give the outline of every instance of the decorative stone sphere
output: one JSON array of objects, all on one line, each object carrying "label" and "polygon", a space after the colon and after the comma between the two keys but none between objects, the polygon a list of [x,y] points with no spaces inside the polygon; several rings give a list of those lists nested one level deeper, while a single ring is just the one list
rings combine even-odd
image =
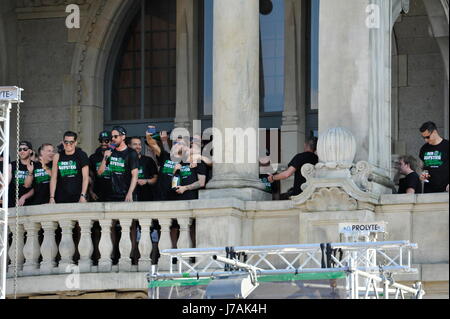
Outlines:
[{"label": "decorative stone sphere", "polygon": [[335,128],[330,128],[326,133],[319,137],[317,147],[317,154],[319,158],[319,162],[324,163],[352,164],[355,157],[356,151],[356,141],[352,133],[348,129],[340,127]]}]

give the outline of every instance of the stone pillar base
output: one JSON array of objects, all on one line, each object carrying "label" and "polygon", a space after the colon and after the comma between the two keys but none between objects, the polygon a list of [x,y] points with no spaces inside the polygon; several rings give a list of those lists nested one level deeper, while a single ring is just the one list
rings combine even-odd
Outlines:
[{"label": "stone pillar base", "polygon": [[199,191],[199,199],[213,199],[234,198],[239,199],[245,201],[272,201],[272,194],[258,189],[252,188],[224,188],[222,189],[207,189]]}]

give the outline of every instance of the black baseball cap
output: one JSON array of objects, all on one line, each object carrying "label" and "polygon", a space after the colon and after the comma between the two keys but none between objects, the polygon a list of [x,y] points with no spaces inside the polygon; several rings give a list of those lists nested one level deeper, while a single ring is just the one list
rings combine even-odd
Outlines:
[{"label": "black baseball cap", "polygon": [[116,130],[117,131],[121,134],[119,135],[127,135],[127,133],[126,129],[120,126],[116,126],[112,128],[112,131]]},{"label": "black baseball cap", "polygon": [[30,149],[32,149],[32,144],[30,142],[26,141],[22,141],[19,143],[19,147],[22,146],[26,146]]},{"label": "black baseball cap", "polygon": [[110,132],[105,130],[106,131],[102,131],[99,135],[99,141],[101,141],[105,139],[111,140],[111,134]]}]

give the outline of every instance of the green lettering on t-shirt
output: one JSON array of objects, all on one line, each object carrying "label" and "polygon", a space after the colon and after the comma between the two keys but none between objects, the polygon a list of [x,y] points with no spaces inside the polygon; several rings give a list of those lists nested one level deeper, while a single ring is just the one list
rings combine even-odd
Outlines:
[{"label": "green lettering on t-shirt", "polygon": [[431,167],[435,168],[440,167],[443,163],[442,157],[442,153],[439,151],[433,151],[429,152],[425,152],[424,157],[424,166],[427,167]]},{"label": "green lettering on t-shirt", "polygon": [[184,166],[181,168],[180,175],[183,179],[184,178],[188,177],[192,175],[192,171],[190,170],[190,166]]},{"label": "green lettering on t-shirt", "polygon": [[28,173],[27,171],[22,171],[18,170],[20,171],[16,171],[16,178],[18,182],[19,185],[24,185],[26,177],[27,177]]},{"label": "green lettering on t-shirt", "polygon": [[43,183],[47,183],[50,181],[51,177],[47,172],[45,169],[41,168],[39,169],[35,169],[34,171],[34,175],[35,183],[39,184]]},{"label": "green lettering on t-shirt", "polygon": [[162,173],[164,174],[173,175],[173,170],[176,164],[175,162],[168,160],[166,160],[161,170]]},{"label": "green lettering on t-shirt", "polygon": [[118,157],[111,156],[110,159],[109,168],[111,172],[111,174],[116,173],[125,173],[125,159]]},{"label": "green lettering on t-shirt", "polygon": [[145,179],[144,172],[144,170],[142,166],[140,166],[138,170],[138,179]]},{"label": "green lettering on t-shirt", "polygon": [[75,161],[69,160],[71,161],[59,161],[58,164],[58,168],[62,177],[72,177],[78,174],[77,165],[77,164]]}]

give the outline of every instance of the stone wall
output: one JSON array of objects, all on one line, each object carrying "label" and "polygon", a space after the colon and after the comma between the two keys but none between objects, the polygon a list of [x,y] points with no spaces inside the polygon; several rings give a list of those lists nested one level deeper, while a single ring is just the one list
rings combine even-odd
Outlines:
[{"label": "stone wall", "polygon": [[445,90],[446,76],[444,62],[437,41],[431,34],[431,28],[428,15],[422,0],[411,0],[411,7],[409,13],[401,18],[394,26],[394,41],[396,56],[394,56],[393,71],[393,106],[395,114],[393,114],[393,128],[397,127],[397,131],[393,135],[398,137],[398,141],[394,142],[394,154],[409,154],[417,156],[420,148],[424,143],[419,134],[419,127],[426,121],[434,121],[444,136],[445,124],[444,110],[445,98]]}]

